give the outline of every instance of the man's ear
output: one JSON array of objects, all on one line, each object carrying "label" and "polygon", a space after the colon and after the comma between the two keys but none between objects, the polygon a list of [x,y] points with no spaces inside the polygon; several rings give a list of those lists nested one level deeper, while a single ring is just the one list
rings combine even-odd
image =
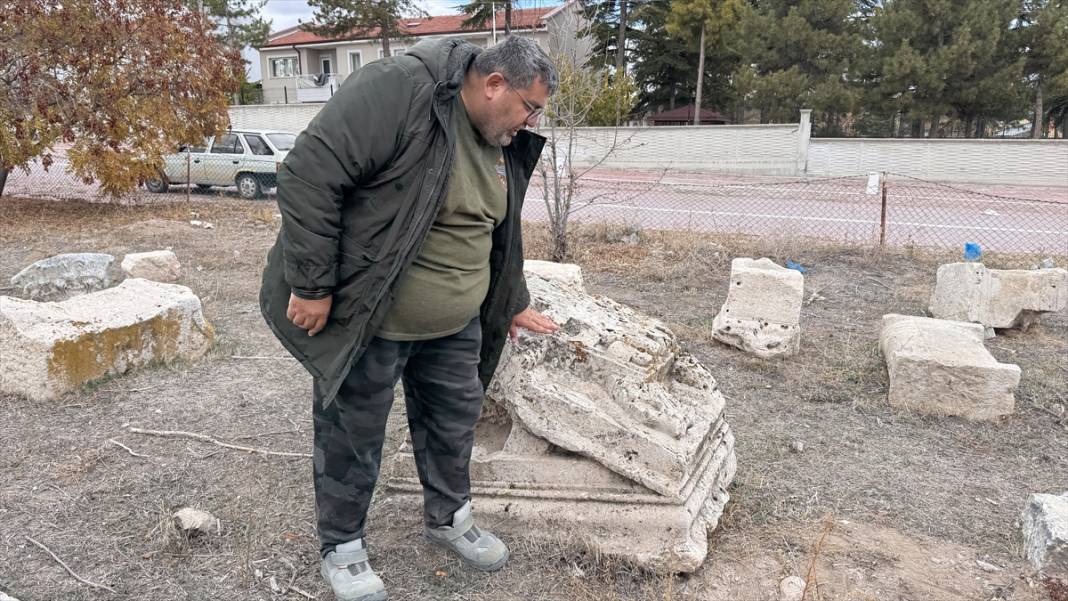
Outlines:
[{"label": "man's ear", "polygon": [[484,90],[487,98],[492,98],[502,93],[507,89],[508,83],[506,78],[500,72],[493,72],[484,79]]}]

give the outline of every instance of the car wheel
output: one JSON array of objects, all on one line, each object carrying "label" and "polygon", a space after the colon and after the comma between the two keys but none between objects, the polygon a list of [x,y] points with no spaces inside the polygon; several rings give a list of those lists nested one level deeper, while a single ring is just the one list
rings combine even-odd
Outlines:
[{"label": "car wheel", "polygon": [[258,178],[251,174],[246,174],[238,175],[236,182],[240,196],[246,199],[256,199],[263,196],[262,186]]},{"label": "car wheel", "polygon": [[145,181],[145,186],[150,192],[157,193],[164,193],[168,191],[169,185],[164,176],[159,175]]}]

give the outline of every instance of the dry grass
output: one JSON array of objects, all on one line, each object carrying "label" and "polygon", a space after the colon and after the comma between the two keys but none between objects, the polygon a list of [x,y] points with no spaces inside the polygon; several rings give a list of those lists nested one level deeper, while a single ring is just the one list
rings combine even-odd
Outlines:
[{"label": "dry grass", "polygon": [[[642,231],[637,245],[623,242],[624,228],[576,228],[572,245],[591,289],[666,321],[717,378],[728,400],[727,415],[737,438],[739,471],[705,568],[692,576],[656,576],[610,558],[596,557],[564,531],[555,539],[528,539],[499,528],[514,553],[509,568],[495,575],[474,573],[419,540],[420,516],[396,511],[385,495],[376,498],[369,525],[372,558],[395,599],[542,600],[760,600],[774,598],[779,578],[815,567],[821,599],[1040,599],[1020,558],[1016,519],[1027,493],[1062,491],[1068,466],[1068,317],[1048,316],[1030,332],[1000,336],[987,344],[998,359],[1020,364],[1024,372],[1014,416],[990,423],[927,418],[891,410],[885,403],[886,371],[875,345],[882,313],[923,313],[935,269],[948,255],[827,246],[799,240]],[[310,378],[291,360],[241,360],[237,356],[284,357],[284,351],[263,325],[256,303],[259,275],[275,232],[274,206],[230,199],[140,207],[5,200],[0,211],[0,282],[39,257],[76,250],[121,253],[171,246],[183,261],[183,281],[204,299],[205,313],[218,329],[218,348],[197,364],[154,368],[103,382],[50,404],[0,395],[0,588],[22,599],[302,599],[291,587],[330,599],[319,578],[309,464],[307,460],[252,455],[185,440],[130,436],[123,426],[199,432],[224,441],[288,452],[311,451]],[[710,324],[725,296],[731,258],[738,256],[790,259],[807,266],[801,355],[782,361],[759,361],[710,340]],[[174,530],[171,513],[188,504],[211,512],[222,520],[223,534],[189,537]],[[84,577],[120,591],[108,598],[56,573],[50,559],[24,545],[27,534],[45,543]],[[401,442],[405,420],[400,402],[390,419],[385,457]],[[547,238],[533,226],[525,234],[528,257],[545,257]],[[837,520],[815,563],[812,551],[827,513]],[[994,267],[1028,266],[1029,257],[990,257]],[[977,557],[1006,568],[991,575],[975,567]],[[213,230],[191,227],[190,218],[211,221]],[[115,439],[147,457],[136,457],[107,440]]]}]

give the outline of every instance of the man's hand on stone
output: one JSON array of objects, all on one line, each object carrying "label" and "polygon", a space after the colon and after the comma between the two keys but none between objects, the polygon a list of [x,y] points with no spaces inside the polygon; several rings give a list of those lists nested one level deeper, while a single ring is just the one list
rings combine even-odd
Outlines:
[{"label": "man's hand on stone", "polygon": [[308,331],[308,336],[314,336],[326,326],[332,303],[332,297],[328,296],[324,298],[312,300],[301,298],[291,293],[286,317],[297,326]]},{"label": "man's hand on stone", "polygon": [[536,333],[547,334],[555,333],[560,327],[550,318],[529,307],[514,317],[510,329],[509,334],[513,341],[518,341],[518,328],[523,328]]}]

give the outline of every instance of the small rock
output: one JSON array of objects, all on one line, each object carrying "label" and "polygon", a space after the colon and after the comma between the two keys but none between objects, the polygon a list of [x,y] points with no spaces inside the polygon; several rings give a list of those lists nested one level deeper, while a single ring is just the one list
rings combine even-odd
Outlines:
[{"label": "small rock", "polygon": [[0,601],[19,601],[19,600],[1,591],[0,592]]},{"label": "small rock", "polygon": [[976,563],[978,567],[987,572],[994,572],[1001,571],[1002,568],[993,564],[980,559],[976,559]]},{"label": "small rock", "polygon": [[180,264],[175,254],[168,250],[126,254],[121,263],[121,268],[130,277],[146,279],[159,282],[176,282],[180,276]]},{"label": "small rock", "polygon": [[1031,269],[1051,269],[1055,268],[1055,264],[1051,256],[1043,259],[1039,264],[1033,265]]},{"label": "small rock", "polygon": [[790,446],[791,450],[797,453],[802,453],[804,449],[804,443],[801,441],[793,441]]},{"label": "small rock", "polygon": [[802,601],[806,585],[805,580],[798,576],[789,576],[781,580],[779,587],[779,601]]},{"label": "small rock", "polygon": [[269,586],[272,591],[277,594],[282,593],[282,589],[279,585],[276,576],[271,576],[268,581]]},{"label": "small rock", "polygon": [[176,512],[173,516],[177,525],[182,531],[193,531],[208,534],[217,534],[221,533],[221,523],[216,517],[209,513],[201,510],[186,507]]}]

